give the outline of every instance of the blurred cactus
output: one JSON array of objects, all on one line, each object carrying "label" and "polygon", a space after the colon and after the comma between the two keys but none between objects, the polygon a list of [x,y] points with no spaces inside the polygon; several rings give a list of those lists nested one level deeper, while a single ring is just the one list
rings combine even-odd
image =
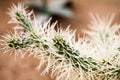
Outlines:
[{"label": "blurred cactus", "polygon": [[[73,13],[70,9],[70,6],[69,4],[71,4],[71,1],[69,0],[51,0],[48,4],[47,0],[46,0],[39,1],[42,3],[38,4],[40,3],[29,2],[25,5],[30,6],[28,7],[36,11],[38,13],[36,14],[39,19],[42,15],[43,20],[48,20],[49,18],[50,17],[55,15],[56,16],[64,17],[68,18],[72,18],[73,17]],[[69,6],[66,6],[68,3]]]}]

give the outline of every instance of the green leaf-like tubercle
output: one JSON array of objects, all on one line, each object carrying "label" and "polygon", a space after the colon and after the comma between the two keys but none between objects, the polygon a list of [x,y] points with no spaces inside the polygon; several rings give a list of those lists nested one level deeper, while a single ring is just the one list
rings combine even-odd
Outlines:
[{"label": "green leaf-like tubercle", "polygon": [[64,59],[65,57],[66,61],[70,62],[69,61],[73,62],[72,63],[73,67],[77,68],[81,67],[83,70],[88,71],[89,69],[89,68],[94,71],[98,69],[98,65],[95,60],[90,57],[88,58],[84,57],[83,59],[83,57],[79,57],[80,55],[79,51],[74,49],[73,47],[70,47],[69,43],[66,42],[61,36],[57,35],[56,35],[53,40],[54,44],[54,45],[58,50],[58,52],[57,53],[61,55],[64,55]]},{"label": "green leaf-like tubercle", "polygon": [[29,46],[29,45],[34,43],[34,40],[32,39],[21,39],[23,40],[17,39],[8,39],[7,42],[9,47],[11,47],[17,49],[25,48]]}]

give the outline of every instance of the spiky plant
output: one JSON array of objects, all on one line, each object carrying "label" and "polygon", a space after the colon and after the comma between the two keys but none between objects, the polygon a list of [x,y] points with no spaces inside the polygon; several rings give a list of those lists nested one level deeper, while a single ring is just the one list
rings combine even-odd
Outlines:
[{"label": "spiky plant", "polygon": [[41,74],[46,75],[44,74],[50,71],[51,71],[51,77],[57,77],[54,79],[59,80],[120,80],[120,37],[119,32],[116,34],[120,27],[118,24],[114,25],[111,24],[113,19],[113,15],[109,15],[102,18],[101,17],[97,15],[95,16],[91,15],[92,19],[92,23],[90,27],[91,31],[84,31],[92,38],[79,38],[77,42],[75,39],[75,31],[70,30],[68,26],[68,28],[64,30],[61,28],[55,30],[56,22],[51,24],[50,23],[50,19],[48,22],[44,22],[44,24],[41,24],[41,22],[36,20],[34,16],[33,12],[29,12],[25,10],[24,5],[20,4],[18,4],[18,6],[13,5],[10,10],[9,14],[11,17],[10,23],[16,23],[19,27],[23,27],[14,29],[14,33],[12,35],[10,34],[6,34],[8,35],[2,37],[5,39],[3,39],[1,44],[4,45],[3,49],[5,53],[7,52],[11,53],[15,53],[16,57],[17,56],[21,55],[23,58],[26,53],[29,53],[29,55],[32,55],[40,60],[40,62],[37,68],[35,69],[39,70],[43,64],[47,66],[44,69]]}]

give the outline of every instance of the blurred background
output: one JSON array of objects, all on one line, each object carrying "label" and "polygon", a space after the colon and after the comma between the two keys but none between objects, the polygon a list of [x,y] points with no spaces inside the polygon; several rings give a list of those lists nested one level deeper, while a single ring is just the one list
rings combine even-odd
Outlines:
[{"label": "blurred background", "polygon": [[[59,25],[63,26],[63,28],[65,28],[69,25],[71,25],[71,29],[76,30],[77,30],[77,35],[80,34],[78,35],[82,36],[82,30],[84,29],[88,29],[88,25],[89,25],[91,20],[89,14],[90,12],[94,13],[98,13],[101,15],[103,15],[107,13],[114,13],[116,14],[115,18],[113,22],[116,23],[120,23],[120,0],[0,0],[0,36],[6,34],[7,32],[12,30],[12,28],[16,25],[12,24],[8,24],[8,22],[10,19],[11,18],[7,15],[8,9],[12,4],[12,3],[16,4],[19,2],[25,3],[28,6],[35,11],[37,17],[39,18],[39,16],[43,16],[44,20],[48,20],[47,19],[52,16],[53,19],[52,20],[53,22],[57,20]],[[19,57],[16,58],[16,61],[14,56],[7,54],[2,54],[4,53],[0,51],[0,80],[54,80],[54,79],[50,77],[49,73],[44,76],[42,76],[40,75],[41,71],[35,71],[35,69],[39,63],[39,60],[36,59],[31,56],[31,57],[26,56],[26,58],[22,59]],[[55,2],[57,3],[54,3]],[[56,5],[57,4],[59,5]]]}]

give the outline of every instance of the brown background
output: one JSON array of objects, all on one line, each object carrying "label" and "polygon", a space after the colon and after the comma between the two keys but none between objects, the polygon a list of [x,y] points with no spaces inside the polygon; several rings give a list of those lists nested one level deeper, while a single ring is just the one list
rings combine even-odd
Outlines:
[{"label": "brown background", "polygon": [[[72,0],[73,4],[73,10],[77,17],[73,19],[69,19],[61,18],[57,20],[63,25],[61,26],[66,26],[70,24],[72,29],[77,29],[77,34],[80,34],[82,29],[87,29],[87,26],[90,22],[89,12],[91,12],[95,13],[95,12],[99,13],[103,15],[107,13],[108,12],[117,14],[116,15],[114,22],[119,23],[120,23],[120,0]],[[40,71],[35,71],[35,69],[37,66],[39,62],[40,61],[32,57],[27,57],[26,55],[26,58],[22,59],[19,57],[15,60],[14,56],[7,54],[3,54],[3,52],[0,52],[0,80],[52,80],[48,73],[44,76],[40,76]],[[9,17],[6,13],[7,11],[8,13],[8,9],[12,3],[16,3],[21,1],[23,0],[0,0],[0,35],[4,35],[8,31],[12,30],[13,25],[11,24],[8,25],[7,23],[10,18]]]}]

